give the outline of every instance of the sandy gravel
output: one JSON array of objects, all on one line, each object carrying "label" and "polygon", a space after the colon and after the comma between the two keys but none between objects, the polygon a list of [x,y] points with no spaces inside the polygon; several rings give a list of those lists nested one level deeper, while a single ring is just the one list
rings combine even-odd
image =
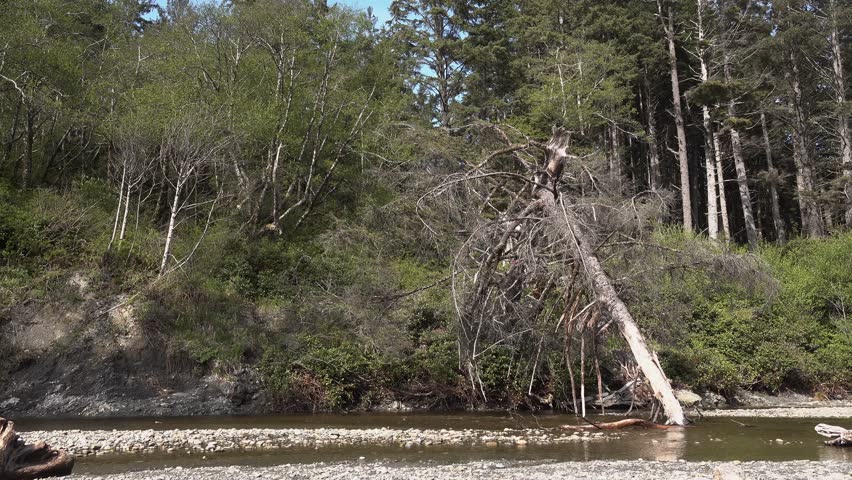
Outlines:
[{"label": "sandy gravel", "polygon": [[180,468],[126,473],[101,477],[75,475],[69,478],[76,480],[197,480],[276,479],[369,480],[387,479],[436,480],[484,479],[503,480],[605,479],[614,480],[674,480],[713,479],[715,470],[733,471],[750,480],[849,480],[852,476],[852,465],[847,463],[799,461],[789,462],[666,462],[638,461],[608,461],[568,462],[533,465],[506,465],[494,462],[478,462],[450,465],[430,465],[424,464],[400,466],[388,463],[368,463],[354,462],[327,464],[287,465],[263,468],[244,467]]},{"label": "sandy gravel", "polygon": [[506,429],[497,431],[470,429],[461,430],[397,429],[382,428],[377,429],[322,428],[260,429],[248,429],[118,430],[77,430],[24,432],[21,436],[30,442],[41,440],[56,448],[64,450],[76,456],[85,456],[119,452],[123,453],[174,452],[197,453],[279,449],[294,447],[320,447],[328,445],[344,446],[355,445],[370,445],[412,447],[424,445],[482,445],[487,446],[510,445],[520,446],[531,445],[549,445],[578,442],[605,441],[620,438],[621,432],[574,432],[555,429]]},{"label": "sandy gravel", "polygon": [[723,409],[702,411],[703,416],[722,417],[762,417],[785,418],[852,418],[852,405],[844,406],[808,407],[783,407],[748,409]]}]

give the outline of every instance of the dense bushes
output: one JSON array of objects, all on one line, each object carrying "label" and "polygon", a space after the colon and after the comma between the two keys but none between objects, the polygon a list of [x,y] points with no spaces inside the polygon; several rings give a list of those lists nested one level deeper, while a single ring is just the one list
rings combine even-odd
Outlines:
[{"label": "dense bushes", "polygon": [[[0,210],[0,286],[4,311],[1,321],[8,321],[9,308],[26,300],[63,301],[47,295],[51,284],[83,269],[96,279],[98,293],[141,293],[134,298],[145,332],[171,352],[193,359],[198,375],[211,370],[226,373],[247,365],[256,367],[266,396],[281,410],[352,409],[403,399],[421,406],[454,407],[477,404],[484,392],[491,406],[530,406],[527,394],[531,379],[536,395],[554,394],[554,405],[570,404],[569,382],[558,348],[543,356],[532,377],[533,360],[524,355],[533,348],[510,342],[487,350],[480,358],[481,391],[475,391],[459,366],[453,307],[445,284],[447,251],[430,250],[407,220],[396,222],[381,208],[368,205],[354,218],[336,220],[336,228],[322,234],[298,237],[259,236],[246,241],[226,220],[214,224],[187,271],[154,283],[161,237],[148,218],[130,232],[127,241],[106,250],[114,213],[110,192],[97,182],[80,182],[64,193],[38,190],[23,194],[2,186],[0,196],[6,207]],[[607,268],[623,277],[624,296],[657,350],[672,381],[691,388],[729,393],[743,387],[776,392],[787,389],[839,394],[852,388],[852,268],[852,234],[816,240],[796,240],[783,247],[766,245],[753,257],[674,231],[659,230],[652,239],[659,246],[631,259],[612,258]],[[615,337],[600,348],[604,381],[616,379],[616,358],[624,348]],[[597,391],[592,373],[588,373],[587,392]],[[2,344],[3,356],[14,354],[12,346]],[[178,240],[177,250],[190,248]],[[403,202],[394,211],[407,212]]]},{"label": "dense bushes", "polygon": [[[673,339],[670,331],[662,336],[669,340],[661,343],[667,369],[676,381],[701,389],[729,392],[739,387],[760,389],[777,392],[783,389],[818,390],[831,394],[846,392],[852,387],[852,321],[846,309],[852,299],[852,236],[847,234],[818,240],[797,240],[784,247],[765,245],[759,253],[760,264],[751,277],[727,278],[715,276],[712,268],[695,268],[679,273],[679,281],[673,283],[661,282],[663,292],[678,296],[678,302],[686,308],[683,322],[672,321],[670,330],[676,331]],[[765,272],[772,277],[771,283],[754,279]],[[668,307],[664,303],[658,305],[661,311]]]}]

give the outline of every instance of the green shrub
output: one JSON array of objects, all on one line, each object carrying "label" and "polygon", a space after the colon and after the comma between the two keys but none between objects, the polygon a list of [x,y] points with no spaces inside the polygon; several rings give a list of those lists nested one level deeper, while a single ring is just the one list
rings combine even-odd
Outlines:
[{"label": "green shrub", "polygon": [[344,339],[322,339],[312,336],[306,336],[300,340],[299,345],[291,351],[272,346],[265,351],[260,364],[264,384],[272,396],[282,405],[297,406],[301,405],[310,409],[332,410],[350,408],[358,405],[362,395],[381,382],[377,382],[383,365],[377,356],[365,353],[362,347]]}]

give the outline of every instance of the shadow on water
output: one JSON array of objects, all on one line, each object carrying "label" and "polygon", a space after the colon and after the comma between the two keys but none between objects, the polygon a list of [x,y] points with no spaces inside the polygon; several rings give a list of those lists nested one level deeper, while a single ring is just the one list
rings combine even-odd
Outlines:
[{"label": "shadow on water", "polygon": [[[277,464],[352,461],[364,457],[365,461],[452,463],[480,460],[545,462],[550,461],[625,460],[634,459],[677,461],[827,460],[852,461],[852,453],[845,449],[826,447],[812,429],[818,423],[846,423],[842,420],[787,418],[735,418],[714,417],[705,419],[694,426],[683,429],[657,430],[626,430],[619,433],[619,438],[603,441],[574,442],[558,445],[514,447],[456,446],[435,445],[410,448],[382,446],[326,446],[315,448],[290,448],[270,451],[230,452],[202,455],[175,454],[115,455],[80,458],[76,472],[100,474],[121,471],[183,466],[249,465],[260,466]],[[578,419],[570,415],[547,414],[541,415],[494,413],[433,414],[429,413],[371,414],[219,417],[18,419],[17,423],[27,430],[85,430],[263,428],[364,428],[471,429],[494,430],[525,428],[551,428],[563,424],[577,424]]]}]

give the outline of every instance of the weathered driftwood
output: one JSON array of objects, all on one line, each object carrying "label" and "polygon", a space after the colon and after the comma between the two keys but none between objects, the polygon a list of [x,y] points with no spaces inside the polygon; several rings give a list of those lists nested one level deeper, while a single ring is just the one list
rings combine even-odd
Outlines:
[{"label": "weathered driftwood", "polygon": [[656,429],[669,429],[671,425],[663,425],[651,422],[647,420],[635,418],[629,418],[618,421],[585,425],[561,425],[560,428],[566,430],[584,431],[595,430],[613,430],[631,427],[638,427]]},{"label": "weathered driftwood", "polygon": [[815,426],[815,430],[818,434],[833,439],[823,442],[827,445],[834,446],[852,446],[852,431],[841,427],[824,424],[819,424]]},{"label": "weathered driftwood", "polygon": [[25,480],[70,475],[74,464],[74,458],[64,451],[53,449],[48,445],[41,441],[28,445],[15,433],[13,422],[0,417],[0,480]]},{"label": "weathered driftwood", "polygon": [[582,265],[583,270],[600,308],[617,324],[638,365],[654,393],[655,398],[660,402],[667,418],[667,424],[684,425],[688,422],[681,406],[655,356],[648,347],[632,315],[617,293],[616,289],[595,253],[595,247],[571,208],[566,206],[555,187],[558,183],[563,163],[568,157],[567,151],[570,135],[565,129],[554,127],[553,136],[546,146],[546,169],[554,189],[538,188],[537,193],[545,211],[554,222],[556,228],[565,232],[570,240],[571,248]]}]

